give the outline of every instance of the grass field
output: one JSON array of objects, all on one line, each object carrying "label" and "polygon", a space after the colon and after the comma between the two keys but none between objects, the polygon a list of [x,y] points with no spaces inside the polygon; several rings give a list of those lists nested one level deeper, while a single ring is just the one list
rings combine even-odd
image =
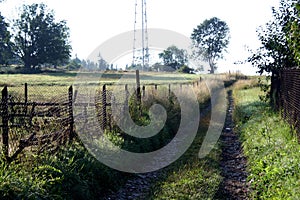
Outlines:
[{"label": "grass field", "polygon": [[[114,83],[123,76],[127,76],[127,77],[135,79],[135,72],[108,72],[102,73],[98,72],[94,73],[90,72],[67,72],[63,73],[31,74],[0,74],[0,85],[17,86],[23,85],[25,82],[31,85],[50,86],[69,86],[73,84],[78,76],[92,77],[96,78],[98,82],[103,83],[110,84]],[[191,74],[169,73],[164,73],[146,72],[140,74],[141,78],[141,84],[164,84],[186,82],[190,82],[199,78],[199,75]]]},{"label": "grass field", "polygon": [[[60,97],[62,95],[64,99],[68,94],[68,89],[71,85],[75,85],[75,89],[79,84],[89,85],[98,87],[105,84],[109,85],[118,84],[122,84],[117,82],[123,77],[127,78],[122,82],[130,80],[130,84],[135,82],[135,72],[127,72],[123,73],[119,72],[94,73],[90,72],[83,72],[79,73],[75,72],[67,72],[63,73],[59,72],[59,73],[31,74],[0,74],[0,89],[6,85],[9,87],[9,91],[15,94],[20,96],[24,96],[24,86],[26,82],[28,85],[28,92],[29,100],[34,101],[51,101]],[[162,73],[146,72],[140,74],[141,80],[141,85],[145,85],[147,86],[156,84],[159,85],[163,85],[183,83],[193,82],[194,81],[199,80],[199,75],[188,74],[170,73]]]}]

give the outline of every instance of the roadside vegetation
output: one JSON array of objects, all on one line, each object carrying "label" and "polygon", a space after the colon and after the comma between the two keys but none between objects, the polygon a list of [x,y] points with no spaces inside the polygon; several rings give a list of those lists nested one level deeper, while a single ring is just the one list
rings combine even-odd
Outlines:
[{"label": "roadside vegetation", "polygon": [[220,153],[221,153],[219,144],[216,145],[209,155],[202,159],[199,159],[198,154],[206,132],[209,125],[210,117],[208,114],[207,116],[203,117],[200,123],[200,127],[197,135],[192,145],[191,146],[180,159],[168,167],[164,169],[165,174],[163,179],[155,184],[153,187],[152,192],[149,196],[149,199],[209,199],[213,199],[218,187],[222,180],[220,173],[219,164]]},{"label": "roadside vegetation", "polygon": [[270,107],[268,103],[261,101],[259,97],[266,95],[257,87],[250,87],[249,82],[239,82],[235,87],[233,94],[235,102],[235,111],[234,116],[239,134],[243,143],[244,152],[248,159],[248,169],[249,173],[248,180],[251,185],[251,198],[256,199],[299,199],[300,196],[298,191],[300,186],[300,146],[296,135],[291,126],[280,117],[280,113],[276,112]]},{"label": "roadside vegetation", "polygon": [[[97,199],[102,197],[109,192],[118,190],[127,180],[134,177],[135,175],[117,171],[110,168],[104,165],[98,161],[88,152],[80,141],[77,140],[73,143],[67,145],[54,154],[46,152],[37,154],[29,148],[20,155],[18,159],[8,164],[0,159],[0,194],[1,198],[10,199]],[[145,125],[149,123],[148,110],[147,106],[151,106],[155,102],[159,103],[165,107],[169,116],[173,118],[168,118],[165,126],[161,132],[148,140],[138,141],[133,138],[124,136],[117,127],[112,127],[112,130],[105,133],[108,138],[116,145],[125,149],[135,152],[143,152],[152,151],[163,146],[173,138],[177,131],[180,120],[180,107],[176,98],[172,99],[166,97],[167,91],[163,92],[158,86],[158,91],[149,89],[148,97],[143,102],[144,107],[142,111],[142,118],[134,106],[134,97],[131,101],[131,116],[137,124]],[[190,187],[195,187],[195,192],[191,197],[195,198],[212,196],[215,187],[218,185],[219,177],[217,167],[217,158],[218,152],[216,148],[207,160],[198,161],[197,157],[199,149],[199,145],[203,139],[205,131],[209,123],[209,118],[207,117],[202,119],[201,126],[199,133],[192,146],[183,157],[169,168],[168,173],[179,170],[178,176],[188,176],[181,182],[177,184],[183,188],[180,190],[175,186],[173,197],[180,197],[188,191]],[[51,95],[49,89],[65,88],[73,80],[73,76],[44,75],[0,75],[3,77],[2,84],[8,83],[14,92],[22,92],[22,84],[22,80],[33,84],[29,89],[29,101],[38,88],[44,89],[41,95]],[[197,88],[195,85],[195,93],[197,94],[200,107],[203,108],[209,103],[209,93],[204,81]],[[150,72],[147,78],[160,84],[170,83],[169,80],[174,78],[178,81],[181,75],[171,74],[161,74],[155,78]],[[119,77],[118,73],[107,74],[107,79],[110,83],[116,81]],[[193,75],[185,75],[186,81],[190,82],[195,80],[199,80],[199,76]],[[166,197],[172,194],[162,194],[157,190],[154,195]],[[198,174],[197,181],[189,179]],[[211,162],[216,168],[210,168],[208,162]],[[168,188],[170,185],[161,184],[162,188]],[[49,81],[53,83],[53,86],[48,85]],[[175,173],[173,178],[178,179]],[[198,190],[204,191],[199,194]],[[169,176],[168,180],[173,179]],[[207,188],[211,188],[210,192]]]}]

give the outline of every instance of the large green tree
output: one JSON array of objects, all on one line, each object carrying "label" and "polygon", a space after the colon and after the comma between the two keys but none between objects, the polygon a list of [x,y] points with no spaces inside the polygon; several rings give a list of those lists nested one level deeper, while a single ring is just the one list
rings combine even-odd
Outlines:
[{"label": "large green tree", "polygon": [[69,41],[69,29],[64,21],[55,22],[54,12],[52,10],[48,10],[46,4],[33,4],[31,5],[23,5],[23,11],[20,16],[19,19],[15,20],[15,43],[17,54],[24,63],[26,68],[33,68],[39,65],[43,65],[48,64],[56,66],[65,63],[69,60],[70,56],[71,47]]},{"label": "large green tree", "polygon": [[12,58],[13,56],[13,45],[11,41],[11,35],[9,31],[8,30],[9,25],[5,21],[4,17],[3,17],[0,12],[0,64],[3,65],[7,65]]},{"label": "large green tree", "polygon": [[196,27],[192,32],[191,37],[193,43],[194,51],[194,56],[200,59],[209,63],[210,69],[210,73],[214,73],[217,68],[216,63],[217,60],[223,57],[223,52],[227,47],[229,43],[229,28],[226,22],[222,21],[216,17],[206,20],[201,24]]},{"label": "large green tree", "polygon": [[163,60],[163,64],[166,66],[173,68],[174,70],[178,70],[179,68],[187,63],[188,59],[187,51],[183,49],[180,49],[174,45],[172,45],[159,54],[159,58]]},{"label": "large green tree", "polygon": [[[294,67],[297,65],[297,59],[296,50],[292,47],[291,43],[296,42],[297,44],[298,38],[292,42],[291,37],[293,34],[293,28],[295,20],[297,20],[297,12],[298,12],[296,8],[297,0],[281,0],[280,5],[278,9],[272,8],[273,19],[264,26],[260,27],[257,32],[262,45],[247,59],[255,67],[259,69],[260,74],[266,72],[271,74],[271,87],[268,95],[271,105],[278,109],[279,104],[278,99],[280,83],[279,75],[281,70],[284,69]],[[294,34],[298,34],[295,31]]]}]

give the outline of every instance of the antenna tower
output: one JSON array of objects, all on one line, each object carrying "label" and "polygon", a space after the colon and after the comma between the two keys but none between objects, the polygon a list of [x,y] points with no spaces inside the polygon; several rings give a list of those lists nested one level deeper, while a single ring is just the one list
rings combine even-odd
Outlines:
[{"label": "antenna tower", "polygon": [[[148,37],[147,17],[147,5],[146,0],[135,0],[135,13],[134,28],[134,32],[133,51],[133,58],[132,65],[134,66],[139,63],[141,63],[142,67],[142,71],[150,66],[149,65],[149,56]],[[141,17],[141,23],[140,21],[141,29],[141,51],[137,46],[137,31],[139,27],[138,24],[138,15],[142,16]],[[137,13],[140,5],[141,11],[141,13]],[[138,1],[141,1],[141,4],[139,5]],[[140,56],[136,54],[141,54],[141,56]]]}]

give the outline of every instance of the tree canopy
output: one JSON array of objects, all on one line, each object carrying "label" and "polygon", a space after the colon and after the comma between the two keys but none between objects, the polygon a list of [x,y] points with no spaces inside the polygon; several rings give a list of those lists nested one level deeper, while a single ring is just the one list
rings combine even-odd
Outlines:
[{"label": "tree canopy", "polygon": [[0,14],[0,52],[0,64],[4,64],[5,65],[9,64],[10,59],[12,59],[13,55],[13,45],[11,41],[11,35],[9,31],[8,30],[9,25],[5,21],[4,17]]},{"label": "tree canopy", "polygon": [[[259,73],[270,72],[273,74],[278,75],[279,71],[284,68],[295,67],[297,64],[296,59],[296,49],[293,49],[291,43],[299,41],[299,38],[290,37],[292,34],[293,26],[299,26],[296,24],[294,24],[297,15],[297,11],[295,6],[297,1],[293,0],[281,0],[279,9],[272,8],[273,16],[273,20],[269,22],[264,26],[260,27],[257,32],[262,45],[259,49],[258,49],[249,57],[248,61],[252,63],[252,65],[259,69]],[[297,35],[297,29],[295,29],[294,34]]]},{"label": "tree canopy", "polygon": [[15,20],[14,29],[15,29],[14,42],[15,40],[16,53],[23,62],[26,68],[35,67],[39,65],[50,64],[55,66],[68,61],[70,56],[71,47],[69,43],[69,29],[66,25],[65,21],[55,22],[54,11],[48,11],[46,4],[34,4],[30,5],[23,5],[23,11],[20,16],[19,19]]},{"label": "tree canopy", "polygon": [[188,59],[187,51],[183,49],[179,49],[179,48],[173,45],[169,47],[161,53],[159,54],[159,58],[163,60],[164,65],[173,68],[174,70],[178,70],[179,68],[187,63]]},{"label": "tree canopy", "polygon": [[216,60],[223,57],[223,52],[227,47],[229,43],[229,28],[227,24],[219,19],[215,17],[206,20],[201,24],[196,27],[191,34],[191,38],[193,42],[194,52],[195,57],[200,59],[209,63],[210,69],[210,73],[214,73],[215,69],[217,69]]},{"label": "tree canopy", "polygon": [[261,43],[261,47],[256,50],[248,59],[248,62],[252,63],[253,66],[258,68],[260,74],[266,72],[271,74],[271,83],[270,90],[267,96],[270,101],[270,103],[274,108],[278,108],[279,104],[278,99],[279,99],[280,83],[280,71],[283,69],[292,68],[296,67],[299,62],[300,49],[299,44],[300,28],[298,20],[299,16],[299,4],[297,0],[281,0],[280,5],[278,9],[272,8],[273,19],[264,26],[260,27],[257,32]]},{"label": "tree canopy", "polygon": [[294,11],[294,19],[290,19],[292,20],[290,30],[290,34],[286,35],[288,36],[288,40],[289,46],[293,52],[294,56],[295,59],[298,65],[300,64],[300,20],[300,5],[299,0],[298,2],[294,2],[294,7],[293,5]]}]

